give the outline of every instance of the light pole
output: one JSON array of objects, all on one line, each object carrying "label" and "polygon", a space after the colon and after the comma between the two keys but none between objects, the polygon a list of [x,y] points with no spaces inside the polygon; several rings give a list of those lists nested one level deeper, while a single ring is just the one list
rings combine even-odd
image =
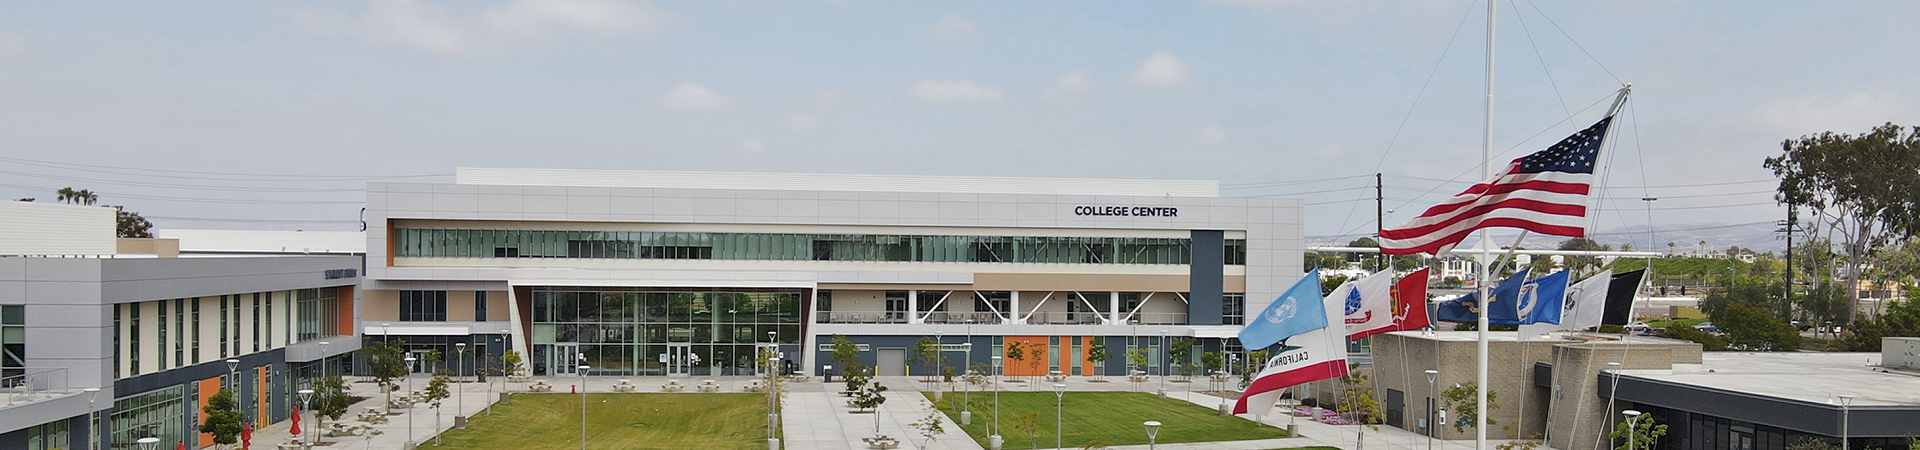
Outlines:
[{"label": "light pole", "polygon": [[1064,448],[1063,444],[1062,409],[1063,401],[1066,385],[1057,383],[1053,385],[1056,392],[1056,448]]},{"label": "light pole", "polygon": [[408,388],[407,401],[409,405],[407,409],[408,423],[408,438],[403,448],[412,448],[414,441],[414,428],[412,411],[414,403],[412,387],[412,371],[417,358],[411,356],[407,356],[402,360],[406,363],[408,372],[407,377]]},{"label": "light pole", "polygon": [[1432,411],[1433,407],[1438,404],[1436,390],[1436,383],[1439,372],[1437,370],[1429,369],[1424,372],[1429,382],[1429,396],[1427,402],[1428,414],[1426,428],[1428,450],[1432,450],[1434,437],[1434,431],[1439,425]]},{"label": "light pole", "polygon": [[1003,356],[996,354],[991,357],[993,367],[990,372],[999,372],[989,374],[993,380],[994,397],[993,420],[993,425],[991,429],[989,438],[990,450],[999,450],[1003,441],[1002,437],[999,433],[1000,429],[999,414],[1001,408],[999,399],[1000,395],[999,382],[1004,376],[1004,370],[1001,365]]},{"label": "light pole", "polygon": [[225,362],[229,370],[228,379],[229,388],[233,393],[233,399],[237,406],[245,404],[240,397],[239,386],[239,381],[236,374],[237,368],[240,363],[239,359],[226,359]]},{"label": "light pole", "polygon": [[578,370],[581,376],[581,435],[580,444],[582,450],[586,450],[587,411],[586,379],[591,366],[584,364],[578,365]]},{"label": "light pole", "polygon": [[97,427],[98,423],[94,408],[99,388],[87,388],[83,389],[87,396],[89,404],[89,419],[90,421],[88,429],[89,436],[88,441],[88,449],[93,450],[97,449],[97,444],[96,437],[99,430]]},{"label": "light pole", "polygon": [[[492,380],[488,379],[485,384],[487,389],[486,406],[487,415],[491,417],[491,406],[496,400],[492,390]],[[482,376],[491,369],[490,357],[485,355],[478,355],[476,352],[476,357],[483,367]],[[489,344],[488,349],[497,348]]]},{"label": "light pole", "polygon": [[1146,421],[1143,423],[1150,440],[1150,450],[1154,449],[1157,444],[1157,433],[1161,424],[1159,421]]},{"label": "light pole", "polygon": [[142,450],[155,450],[161,440],[153,436],[137,439],[136,443],[140,448]]},{"label": "light pole", "polygon": [[322,371],[322,378],[327,377],[330,373],[330,369],[327,365],[327,359],[329,355],[330,341],[321,341],[320,344],[322,348],[322,354],[320,359]]},{"label": "light pole", "polygon": [[[935,331],[936,343],[936,354],[933,362],[935,366],[932,375],[937,377],[944,373],[945,366],[943,361],[944,357],[944,331]],[[939,383],[936,383],[936,390],[942,387]]]},{"label": "light pole", "polygon": [[1160,386],[1158,389],[1157,395],[1163,399],[1166,395],[1164,385],[1167,375],[1166,360],[1167,362],[1166,350],[1168,346],[1167,338],[1169,330],[1161,329],[1159,347],[1161,350],[1161,365]]},{"label": "light pole", "polygon": [[1628,443],[1627,450],[1633,450],[1637,435],[1638,424],[1637,419],[1642,413],[1636,410],[1626,410],[1621,413],[1627,417],[1628,431],[1627,435]]},{"label": "light pole", "polygon": [[[970,402],[971,382],[968,378],[966,389],[963,393],[963,410],[961,414],[962,425],[971,425],[971,419]],[[965,360],[962,365],[963,369],[967,368],[971,363],[971,351],[972,345],[970,333],[967,341],[962,344],[965,350]],[[971,370],[963,370],[963,375]]]},{"label": "light pole", "polygon": [[[297,391],[298,400],[302,405],[306,406],[309,411],[311,410],[311,400],[314,394],[313,389],[301,389]],[[309,436],[313,435],[309,432]]]},{"label": "light pole", "polygon": [[456,348],[456,364],[460,366],[456,370],[455,396],[456,398],[456,421],[460,428],[465,429],[464,410],[463,389],[464,377],[460,376],[459,372],[465,370],[465,356],[467,348],[467,343],[461,342],[455,344]]},{"label": "light pole", "polygon": [[776,429],[778,425],[778,414],[777,391],[775,387],[780,353],[778,349],[777,335],[776,331],[768,331],[770,348],[772,349],[766,357],[767,384],[767,433],[769,450],[779,450],[779,441],[776,435]]},{"label": "light pole", "polygon": [[1856,396],[1851,394],[1838,394],[1843,409],[1842,444],[1842,450],[1849,450],[1850,446],[1849,440],[1850,438],[1850,404]]}]

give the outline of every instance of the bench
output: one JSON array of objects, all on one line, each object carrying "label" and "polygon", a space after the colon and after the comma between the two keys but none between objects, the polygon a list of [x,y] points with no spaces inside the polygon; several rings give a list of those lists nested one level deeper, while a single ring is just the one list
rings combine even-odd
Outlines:
[{"label": "bench", "polygon": [[1050,382],[1063,382],[1066,380],[1066,376],[1059,371],[1051,371],[1045,378]]},{"label": "bench", "polygon": [[708,392],[710,393],[719,391],[720,387],[714,380],[709,379],[703,380],[701,384],[696,387],[701,392]]},{"label": "bench", "polygon": [[1129,381],[1134,382],[1147,382],[1149,379],[1147,375],[1142,371],[1135,370],[1131,372],[1128,376]]},{"label": "bench", "polygon": [[532,380],[531,376],[520,374],[515,374],[509,375],[506,378],[508,382],[517,383],[523,383],[528,382]]},{"label": "bench", "polygon": [[335,422],[328,425],[326,432],[328,437],[349,437],[361,435],[357,428],[347,426],[341,423]]},{"label": "bench", "polygon": [[682,392],[686,386],[678,380],[670,380],[661,386],[661,390],[664,392]]},{"label": "bench", "polygon": [[617,392],[634,392],[636,388],[628,379],[620,379],[613,385],[612,389]]},{"label": "bench", "polygon": [[527,388],[529,392],[551,392],[552,386],[543,380],[541,381],[536,381]]},{"label": "bench", "polygon": [[304,439],[298,436],[289,436],[285,442],[276,445],[277,450],[306,450],[311,448],[304,440]]},{"label": "bench", "polygon": [[870,449],[894,449],[898,447],[899,443],[897,439],[884,435],[874,437],[861,438],[866,443]]},{"label": "bench", "polygon": [[766,383],[758,379],[751,380],[743,386],[743,390],[749,392],[766,392],[768,388]]}]

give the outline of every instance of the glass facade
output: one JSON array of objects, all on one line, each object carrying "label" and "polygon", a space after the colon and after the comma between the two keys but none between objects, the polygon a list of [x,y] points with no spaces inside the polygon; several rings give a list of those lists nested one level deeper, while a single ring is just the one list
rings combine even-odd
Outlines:
[{"label": "glass facade", "polygon": [[1224,293],[1222,296],[1222,311],[1223,309],[1222,322],[1225,325],[1244,325],[1245,311],[1245,293]]},{"label": "glass facade", "polygon": [[[1191,264],[1191,239],[1173,238],[828,234],[735,233],[455,229],[402,228],[394,230],[396,257],[449,258],[578,258],[601,259],[686,259],[903,262],[980,262],[1106,264]],[[1245,239],[1227,240],[1226,248],[1228,264],[1245,264]]]},{"label": "glass facade", "polygon": [[297,336],[295,342],[301,342],[338,335],[338,307],[337,288],[314,288],[295,290],[297,313]]},{"label": "glass facade", "polygon": [[798,290],[750,290],[704,291],[538,287],[532,293],[532,354],[529,362],[536,376],[570,372],[574,354],[585,354],[583,363],[592,366],[592,375],[666,375],[669,346],[686,348],[698,363],[690,366],[690,375],[753,375],[754,345],[767,343],[771,331],[779,344],[797,345],[801,338],[801,302],[806,293]]},{"label": "glass facade", "polygon": [[189,409],[184,386],[175,386],[115,400],[110,418],[109,449],[134,449],[136,439],[146,437],[157,437],[164,443],[184,442]]},{"label": "glass facade", "polygon": [[423,321],[428,322],[446,322],[447,302],[446,291],[399,291],[399,302],[400,308],[399,317],[400,321],[407,322]]},{"label": "glass facade", "polygon": [[22,375],[26,366],[24,361],[25,355],[24,305],[7,305],[0,307],[0,376],[7,377]]}]

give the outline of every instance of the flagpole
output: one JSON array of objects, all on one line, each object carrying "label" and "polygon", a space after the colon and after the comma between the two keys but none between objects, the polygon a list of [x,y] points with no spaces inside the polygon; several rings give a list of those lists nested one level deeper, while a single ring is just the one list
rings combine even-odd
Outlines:
[{"label": "flagpole", "polygon": [[[1480,308],[1477,317],[1476,434],[1475,450],[1487,450],[1486,416],[1487,412],[1489,357],[1488,333],[1489,295],[1487,284],[1490,277],[1488,265],[1492,255],[1490,236],[1487,230],[1482,228],[1478,245],[1481,251],[1478,279],[1476,283],[1479,294]],[[1492,118],[1494,91],[1496,11],[1497,0],[1487,0],[1486,65],[1482,179],[1492,179],[1492,141],[1493,125]]]}]

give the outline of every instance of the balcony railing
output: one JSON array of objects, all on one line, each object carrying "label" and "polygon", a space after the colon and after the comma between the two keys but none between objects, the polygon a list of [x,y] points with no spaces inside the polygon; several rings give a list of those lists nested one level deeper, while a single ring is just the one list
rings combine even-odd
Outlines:
[{"label": "balcony railing", "polygon": [[66,368],[26,368],[18,373],[13,373],[11,368],[8,376],[0,377],[0,394],[5,396],[5,407],[21,403],[27,403],[68,394],[74,391],[69,383],[69,376]]},{"label": "balcony railing", "polygon": [[[909,323],[907,312],[898,312],[867,311],[863,312],[816,312],[816,323],[863,324],[886,324]],[[1035,312],[1025,319],[1026,324],[1094,325],[1105,324],[1105,314],[1095,312]],[[999,324],[1009,322],[1000,316],[990,312],[958,313],[933,312],[925,316],[924,323],[939,324]],[[1124,318],[1119,325],[1187,325],[1187,315],[1183,313],[1137,313],[1128,318]]]}]

